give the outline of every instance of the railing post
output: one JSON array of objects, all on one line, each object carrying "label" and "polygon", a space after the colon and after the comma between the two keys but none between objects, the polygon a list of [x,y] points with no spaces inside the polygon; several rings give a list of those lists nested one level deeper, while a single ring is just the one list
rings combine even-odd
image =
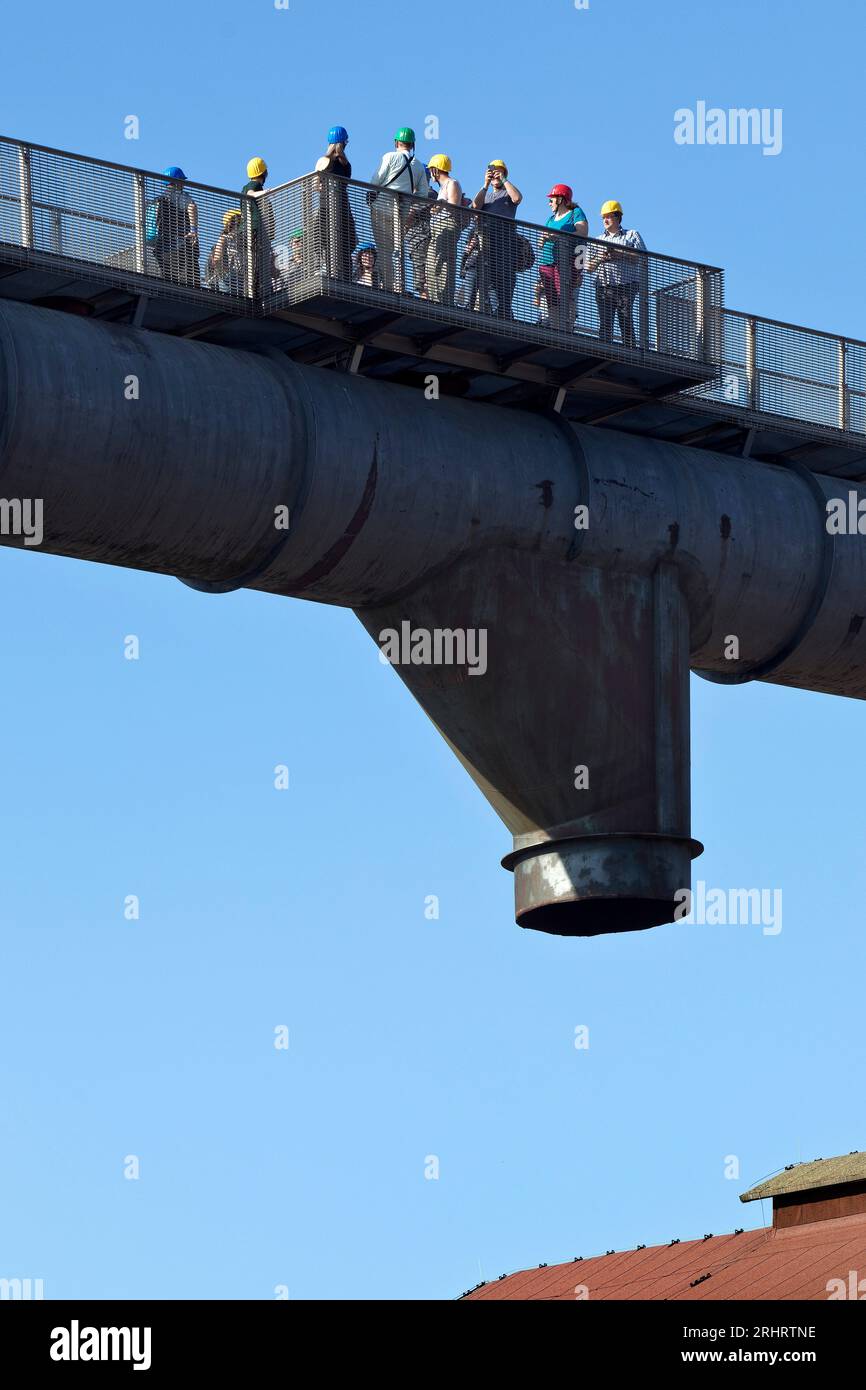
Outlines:
[{"label": "railing post", "polygon": [[649,331],[649,257],[645,254],[640,254],[639,298],[638,313],[639,326],[638,333],[638,346],[645,351],[650,350]]},{"label": "railing post", "polygon": [[245,296],[251,300],[255,298],[256,290],[256,275],[255,252],[252,222],[252,200],[248,193],[243,198],[242,206],[244,237],[245,261]]},{"label": "railing post", "polygon": [[312,177],[303,178],[301,189],[301,226],[303,230],[303,251],[304,277],[307,278],[314,273],[316,268],[314,239],[312,231],[313,225],[312,192]]},{"label": "railing post", "polygon": [[840,337],[837,341],[838,363],[838,428],[846,431],[849,427],[849,400],[846,377],[846,340]]},{"label": "railing post", "polygon": [[21,246],[30,250],[34,245],[33,223],[33,211],[30,149],[24,145],[18,146],[19,165],[20,221]]},{"label": "railing post", "polygon": [[749,409],[754,410],[758,409],[757,345],[756,320],[752,317],[745,319],[745,358],[747,389],[747,405]]},{"label": "railing post", "polygon": [[708,355],[707,308],[707,287],[706,280],[707,272],[703,269],[699,269],[696,284],[696,343],[698,360],[705,361]]},{"label": "railing post", "polygon": [[134,175],[134,227],[135,249],[135,271],[143,275],[146,270],[146,196],[145,177],[143,173],[137,171]]},{"label": "railing post", "polygon": [[331,208],[332,182],[330,175],[321,173],[320,180],[319,209],[320,213],[319,220],[323,274],[330,280],[332,274],[331,247],[332,207]]},{"label": "railing post", "polygon": [[62,254],[63,247],[62,240],[62,215],[60,209],[54,208],[51,214],[52,244],[52,249],[56,255]]}]

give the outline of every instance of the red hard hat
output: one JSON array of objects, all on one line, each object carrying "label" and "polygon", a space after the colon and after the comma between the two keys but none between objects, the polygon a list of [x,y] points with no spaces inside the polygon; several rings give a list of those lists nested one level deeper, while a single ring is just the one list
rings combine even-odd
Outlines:
[{"label": "red hard hat", "polygon": [[550,190],[548,197],[558,196],[564,198],[569,202],[573,201],[572,188],[564,184],[555,184]]}]

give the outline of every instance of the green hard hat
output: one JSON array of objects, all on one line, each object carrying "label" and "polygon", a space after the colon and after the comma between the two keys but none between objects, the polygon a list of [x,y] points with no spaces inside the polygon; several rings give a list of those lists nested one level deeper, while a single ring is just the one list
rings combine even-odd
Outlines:
[{"label": "green hard hat", "polygon": [[302,238],[304,234],[302,228],[296,228],[290,235],[289,240],[294,240]]},{"label": "green hard hat", "polygon": [[394,138],[395,142],[408,144],[414,146],[416,141],[415,132],[411,127],[402,127],[396,131]]}]

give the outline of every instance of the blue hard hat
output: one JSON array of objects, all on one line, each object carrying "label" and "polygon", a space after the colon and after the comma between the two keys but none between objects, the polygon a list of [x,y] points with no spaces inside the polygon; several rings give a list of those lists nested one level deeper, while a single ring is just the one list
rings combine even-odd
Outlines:
[{"label": "blue hard hat", "polygon": [[337,125],[330,128],[327,139],[328,144],[339,143],[346,144],[349,139],[347,130],[342,125]]},{"label": "blue hard hat", "polygon": [[185,180],[186,176],[183,170],[178,166],[169,166],[164,171],[164,175],[172,180],[181,181]]},{"label": "blue hard hat", "polygon": [[365,242],[358,245],[355,252],[360,253],[366,251],[373,251],[377,252],[377,248],[374,242]]}]

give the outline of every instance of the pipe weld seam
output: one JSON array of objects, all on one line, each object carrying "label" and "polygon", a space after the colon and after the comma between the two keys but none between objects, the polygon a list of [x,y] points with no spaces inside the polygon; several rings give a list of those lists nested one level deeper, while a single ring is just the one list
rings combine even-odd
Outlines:
[{"label": "pipe weld seam", "polygon": [[820,567],[808,609],[792,634],[773,654],[743,671],[728,674],[720,672],[696,670],[695,674],[706,680],[719,684],[734,685],[758,679],[764,679],[776,671],[790,658],[806,637],[823,606],[829,587],[835,559],[835,538],[826,528],[826,497],[816,475],[798,460],[788,460],[782,465],[798,475],[806,484],[818,506],[823,537]]},{"label": "pipe weld seam", "polygon": [[[269,571],[279,558],[291,537],[291,524],[261,561],[241,575],[228,580],[202,581],[175,576],[186,586],[198,592],[210,594],[224,594],[251,587]],[[300,383],[300,389],[289,398],[288,381],[292,379],[291,364],[285,354],[270,347],[255,355],[268,358],[278,363],[283,370],[278,374],[280,387],[287,400],[289,419],[293,417],[304,385],[298,375],[294,377],[295,384]],[[304,391],[303,411],[303,445],[299,456],[308,457],[310,443],[312,439],[312,412],[310,404]],[[310,490],[309,474],[306,468],[296,496],[292,497],[289,509],[290,518],[298,510]]]}]

